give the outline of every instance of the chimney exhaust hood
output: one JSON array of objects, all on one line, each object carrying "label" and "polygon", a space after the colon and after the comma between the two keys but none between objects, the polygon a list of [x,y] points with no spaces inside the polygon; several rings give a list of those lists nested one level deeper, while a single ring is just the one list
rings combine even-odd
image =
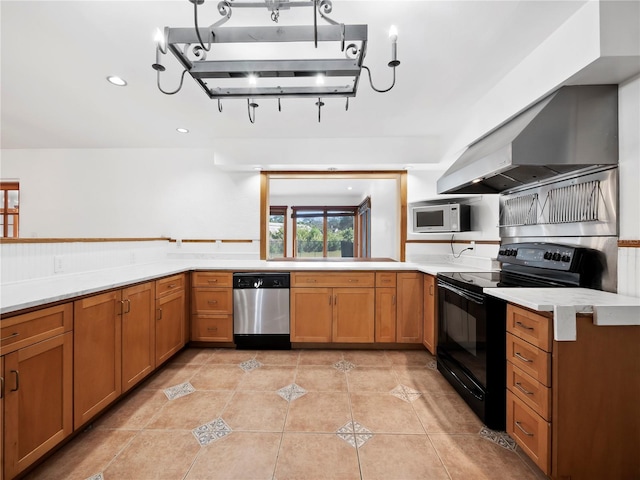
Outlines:
[{"label": "chimney exhaust hood", "polygon": [[563,87],[470,145],[437,182],[438,194],[447,193],[480,194],[506,192],[520,187],[578,171],[589,171],[598,167],[618,164],[618,112],[617,85],[596,85],[592,86],[567,86]]}]

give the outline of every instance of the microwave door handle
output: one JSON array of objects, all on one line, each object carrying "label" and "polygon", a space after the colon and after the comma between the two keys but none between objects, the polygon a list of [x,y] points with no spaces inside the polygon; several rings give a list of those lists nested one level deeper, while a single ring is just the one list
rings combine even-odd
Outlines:
[{"label": "microwave door handle", "polygon": [[482,298],[477,298],[460,289],[454,287],[443,283],[438,283],[438,287],[446,289],[462,297],[471,302],[481,305],[484,303]]}]

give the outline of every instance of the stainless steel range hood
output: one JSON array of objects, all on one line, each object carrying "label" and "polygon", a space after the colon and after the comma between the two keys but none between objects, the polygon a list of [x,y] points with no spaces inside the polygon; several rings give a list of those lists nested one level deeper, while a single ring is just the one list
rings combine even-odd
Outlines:
[{"label": "stainless steel range hood", "polygon": [[596,85],[592,86],[571,86],[563,87],[522,113],[497,128],[471,145],[437,182],[437,193],[498,193],[577,171],[588,170],[604,165],[618,164],[618,112],[617,85]]}]

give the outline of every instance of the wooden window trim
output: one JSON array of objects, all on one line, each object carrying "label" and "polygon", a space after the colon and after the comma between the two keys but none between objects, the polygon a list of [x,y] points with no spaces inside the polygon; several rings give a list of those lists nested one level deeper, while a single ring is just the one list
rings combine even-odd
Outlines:
[{"label": "wooden window trim", "polygon": [[[19,238],[19,199],[18,201],[18,208],[0,208],[0,215],[2,218],[3,228],[0,237],[2,238]],[[4,198],[3,205],[8,206],[9,202],[9,191],[18,191],[18,200],[20,195],[19,182],[9,181],[0,182],[0,189]],[[13,235],[10,237],[8,236],[9,222],[9,217],[13,217]]]},{"label": "wooden window trim", "polygon": [[288,225],[287,216],[288,206],[269,206],[269,212],[270,216],[273,215],[283,215],[284,219],[284,233],[283,244],[284,242],[283,249],[283,258],[287,257],[288,234],[288,230],[287,223]]}]

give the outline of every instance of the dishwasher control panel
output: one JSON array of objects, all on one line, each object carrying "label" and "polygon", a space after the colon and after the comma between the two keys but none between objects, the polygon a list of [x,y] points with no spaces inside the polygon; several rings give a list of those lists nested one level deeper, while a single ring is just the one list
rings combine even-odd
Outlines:
[{"label": "dishwasher control panel", "polygon": [[264,272],[254,273],[234,273],[233,278],[233,289],[248,289],[277,288],[275,289],[289,288],[290,284],[290,277],[289,273],[275,272]]}]

